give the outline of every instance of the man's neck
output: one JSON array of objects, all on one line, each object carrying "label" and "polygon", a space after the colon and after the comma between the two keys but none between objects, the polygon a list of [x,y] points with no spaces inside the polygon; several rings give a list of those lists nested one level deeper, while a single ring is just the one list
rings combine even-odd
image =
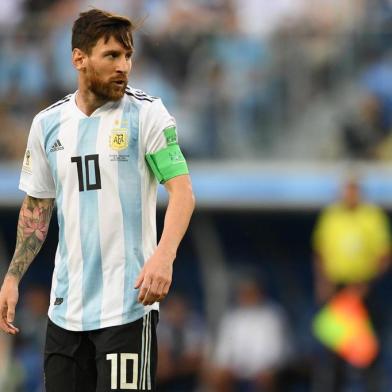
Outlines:
[{"label": "man's neck", "polygon": [[76,105],[82,112],[88,116],[90,116],[94,111],[108,102],[107,100],[99,99],[96,95],[86,88],[79,86],[76,96]]},{"label": "man's neck", "polygon": [[347,210],[354,211],[359,207],[360,203],[360,202],[351,203],[349,202],[344,202],[343,200],[343,204]]}]

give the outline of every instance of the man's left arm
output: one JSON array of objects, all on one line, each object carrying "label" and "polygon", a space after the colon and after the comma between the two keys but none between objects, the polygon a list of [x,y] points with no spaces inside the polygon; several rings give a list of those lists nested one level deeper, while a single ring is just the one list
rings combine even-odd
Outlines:
[{"label": "man's left arm", "polygon": [[371,233],[366,236],[366,240],[368,241],[368,247],[372,248],[375,254],[375,262],[377,266],[377,271],[373,278],[367,282],[361,284],[353,285],[354,288],[362,298],[367,296],[375,284],[383,277],[390,267],[391,261],[391,237],[388,217],[382,209],[375,207],[371,210],[372,214],[370,217],[368,224],[372,229]]},{"label": "man's left arm", "polygon": [[178,247],[188,227],[195,204],[195,200],[189,175],[181,175],[168,180],[164,185],[169,195],[169,200],[165,215],[163,231],[159,242],[157,248],[152,256],[147,260],[136,281],[135,285],[135,289],[140,289],[138,301],[144,305],[150,305],[165,298],[169,290],[172,279],[173,263],[175,259]]}]

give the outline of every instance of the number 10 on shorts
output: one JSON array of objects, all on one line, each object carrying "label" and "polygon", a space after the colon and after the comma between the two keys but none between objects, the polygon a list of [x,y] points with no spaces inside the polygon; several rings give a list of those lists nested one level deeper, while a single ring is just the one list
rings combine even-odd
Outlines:
[{"label": "number 10 on shorts", "polygon": [[[106,359],[111,362],[111,390],[118,390],[118,358],[120,355],[120,390],[137,390],[138,378],[138,353],[122,353],[118,354],[114,353],[112,354],[107,354]],[[133,368],[132,375],[132,381],[127,383],[127,362],[131,360],[133,364],[132,367]]]}]

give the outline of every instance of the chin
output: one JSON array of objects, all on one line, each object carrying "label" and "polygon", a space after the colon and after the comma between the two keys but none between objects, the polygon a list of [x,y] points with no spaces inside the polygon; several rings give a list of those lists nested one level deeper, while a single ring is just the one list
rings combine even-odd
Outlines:
[{"label": "chin", "polygon": [[108,96],[108,100],[113,101],[118,101],[122,99],[125,93],[126,92],[120,92],[118,93],[113,93]]},{"label": "chin", "polygon": [[92,91],[96,96],[105,101],[118,101],[122,99],[125,93],[126,85],[122,86],[114,85],[110,83],[102,83],[101,81],[93,80],[90,86],[90,91]]},{"label": "chin", "polygon": [[122,87],[117,87],[117,86],[113,88],[113,86],[109,91],[109,97],[108,97],[110,100],[117,101],[123,98],[124,94],[125,94],[126,86]]}]

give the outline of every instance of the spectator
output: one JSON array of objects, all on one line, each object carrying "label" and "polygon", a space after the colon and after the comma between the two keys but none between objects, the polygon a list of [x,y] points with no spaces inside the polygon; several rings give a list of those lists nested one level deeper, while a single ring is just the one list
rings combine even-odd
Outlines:
[{"label": "spectator", "polygon": [[[240,31],[244,34],[261,36],[265,37],[270,35],[282,25],[295,19],[300,17],[303,11],[305,3],[303,0],[277,0],[273,1],[265,0],[234,0],[233,2],[237,12],[239,21]],[[262,19],[263,23],[259,23]]]},{"label": "spectator", "polygon": [[[343,288],[351,287],[363,298],[380,339],[382,337],[380,329],[383,323],[381,319],[383,312],[376,308],[379,306],[375,292],[377,278],[386,271],[388,265],[390,253],[390,235],[387,217],[379,207],[362,201],[361,196],[360,185],[356,179],[350,179],[344,184],[342,196],[342,200],[328,207],[321,213],[314,232],[315,268],[315,285],[316,299],[320,305],[324,304],[336,293]],[[348,376],[346,364],[336,354],[327,352],[325,356],[316,366],[315,377],[317,381],[315,388],[316,392],[342,391],[346,384]],[[360,375],[366,382],[369,391],[385,391],[382,386],[383,379],[377,359],[369,368],[364,370]]]},{"label": "spectator", "polygon": [[4,105],[0,103],[0,116],[2,123],[2,128],[8,132],[0,131],[0,163],[15,160],[22,160],[25,152],[25,147],[27,139],[27,134],[26,130],[23,126],[23,123],[9,114],[8,108]]},{"label": "spectator", "polygon": [[358,113],[347,119],[343,125],[343,139],[346,150],[352,156],[358,158],[373,158],[377,157],[382,158],[390,157],[390,151],[392,124],[392,62],[390,58],[382,58],[379,53],[362,75],[359,82],[362,94],[358,107]]},{"label": "spectator", "polygon": [[6,31],[7,30],[12,29],[16,27],[18,23],[22,21],[24,16],[23,8],[23,4],[24,0],[3,0],[1,4],[0,21],[0,30]]},{"label": "spectator", "polygon": [[210,378],[215,391],[274,391],[278,386],[278,372],[284,368],[291,355],[292,347],[286,316],[283,311],[278,305],[267,299],[263,291],[254,279],[248,278],[240,282],[236,291],[236,306],[227,312],[222,321],[217,336],[217,342],[213,356]]}]

